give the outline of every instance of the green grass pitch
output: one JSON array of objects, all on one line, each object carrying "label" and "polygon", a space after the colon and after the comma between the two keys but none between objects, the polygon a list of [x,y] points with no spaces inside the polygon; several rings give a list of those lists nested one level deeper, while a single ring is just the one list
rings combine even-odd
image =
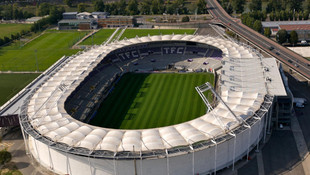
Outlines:
[{"label": "green grass pitch", "polygon": [[69,55],[75,54],[78,50],[71,49],[72,45],[85,36],[86,32],[71,31],[69,32],[47,32],[29,43],[23,46],[19,45],[18,41],[8,46],[2,47],[0,49],[0,71],[37,71],[36,61],[37,57],[39,71],[44,71],[64,55],[71,56]]},{"label": "green grass pitch", "polygon": [[[142,129],[166,126],[185,122],[201,116],[206,112],[206,107],[202,100],[194,88],[206,82],[213,84],[214,80],[213,74],[207,73],[157,73],[153,74],[141,73],[127,73],[119,81],[112,92],[102,103],[95,117],[90,122],[90,124],[103,127],[121,129]],[[207,99],[212,99],[211,92],[206,92]]]},{"label": "green grass pitch", "polygon": [[136,37],[137,36],[141,37],[151,35],[151,36],[156,35],[160,35],[160,34],[164,35],[171,34],[185,34],[183,33],[190,34],[194,34],[195,30],[196,29],[126,29],[122,36],[121,36],[120,40],[124,39],[126,37],[127,39]]},{"label": "green grass pitch", "polygon": [[0,74],[0,98],[0,106],[4,104],[5,103],[22,89],[26,86],[33,80],[38,76],[41,75],[36,73],[28,74],[7,74],[1,73],[3,74]]},{"label": "green grass pitch", "polygon": [[85,40],[81,43],[79,44],[82,45],[99,45],[103,43],[105,41],[112,35],[115,30],[116,29],[101,29],[92,36],[91,36]]},{"label": "green grass pitch", "polygon": [[15,34],[20,32],[20,31],[24,30],[26,31],[30,29],[31,25],[29,24],[0,24],[0,38],[4,38],[2,37],[6,36],[10,38],[11,36],[11,34]]}]

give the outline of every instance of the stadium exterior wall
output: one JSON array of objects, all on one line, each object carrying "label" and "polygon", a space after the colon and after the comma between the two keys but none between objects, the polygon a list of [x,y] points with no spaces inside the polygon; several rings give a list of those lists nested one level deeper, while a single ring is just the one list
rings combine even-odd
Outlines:
[{"label": "stadium exterior wall", "polygon": [[188,175],[189,174],[208,174],[221,169],[232,165],[241,158],[249,153],[263,136],[266,131],[266,123],[270,113],[266,112],[264,116],[259,121],[259,119],[250,127],[240,132],[230,139],[220,143],[214,144],[207,148],[192,151],[187,154],[185,153],[174,155],[170,155],[167,157],[159,157],[150,159],[122,160],[112,159],[94,158],[76,155],[54,149],[47,145],[35,139],[31,135],[27,135],[27,140],[28,148],[32,155],[40,164],[54,172],[59,174],[82,175],[87,175],[100,174],[104,175],[117,174],[121,175],[136,174],[146,174],[150,175],[154,174]]}]

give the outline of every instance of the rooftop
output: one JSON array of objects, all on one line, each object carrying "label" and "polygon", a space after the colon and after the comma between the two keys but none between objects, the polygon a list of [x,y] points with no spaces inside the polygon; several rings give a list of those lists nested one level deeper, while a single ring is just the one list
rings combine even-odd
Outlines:
[{"label": "rooftop", "polygon": [[63,13],[63,15],[75,15],[79,13],[77,12],[67,12]]},{"label": "rooftop", "polygon": [[268,22],[262,22],[262,26],[265,27],[278,27],[280,25],[306,25],[304,24],[310,25],[310,21],[272,21]]},{"label": "rooftop", "polygon": [[303,24],[301,25],[279,25],[280,30],[281,29],[284,29],[288,31],[297,30],[310,30],[310,24]]}]

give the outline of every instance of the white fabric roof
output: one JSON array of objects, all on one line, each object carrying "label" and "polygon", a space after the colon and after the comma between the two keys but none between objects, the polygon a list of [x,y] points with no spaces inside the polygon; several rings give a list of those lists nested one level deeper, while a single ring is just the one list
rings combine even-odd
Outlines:
[{"label": "white fabric roof", "polygon": [[[239,119],[250,117],[255,111],[259,109],[262,102],[267,91],[265,84],[265,80],[260,60],[254,53],[245,47],[227,40],[207,36],[189,35],[163,35],[130,39],[95,48],[78,54],[40,88],[31,99],[28,105],[28,113],[29,119],[32,125],[38,132],[52,140],[63,143],[75,147],[82,147],[91,150],[126,151],[133,151],[133,145],[136,151],[142,151],[164,149],[186,145],[205,140],[224,134],[229,130],[233,129],[241,124],[223,105],[219,105],[209,113],[190,121],[176,125],[158,128],[139,130],[120,130],[96,127],[83,123],[72,118],[64,109],[64,102],[71,93],[103,58],[103,56],[116,49],[136,43],[159,41],[165,40],[166,41],[176,40],[191,41],[208,44],[220,48],[226,56],[224,59],[221,88],[221,95],[223,99],[234,112]],[[63,93],[59,87],[61,85],[67,86],[67,90]]]}]

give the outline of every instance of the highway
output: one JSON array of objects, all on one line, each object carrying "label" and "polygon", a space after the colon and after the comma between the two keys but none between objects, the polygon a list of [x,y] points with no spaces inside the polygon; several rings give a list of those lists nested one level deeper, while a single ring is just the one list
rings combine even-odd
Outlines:
[{"label": "highway", "polygon": [[237,33],[244,38],[271,55],[276,58],[283,63],[284,63],[310,81],[310,62],[301,56],[294,52],[286,48],[281,45],[257,32],[243,24],[240,21],[233,18],[228,14],[226,12],[216,0],[207,0],[207,4],[208,12],[217,20],[225,26],[230,29]]}]

